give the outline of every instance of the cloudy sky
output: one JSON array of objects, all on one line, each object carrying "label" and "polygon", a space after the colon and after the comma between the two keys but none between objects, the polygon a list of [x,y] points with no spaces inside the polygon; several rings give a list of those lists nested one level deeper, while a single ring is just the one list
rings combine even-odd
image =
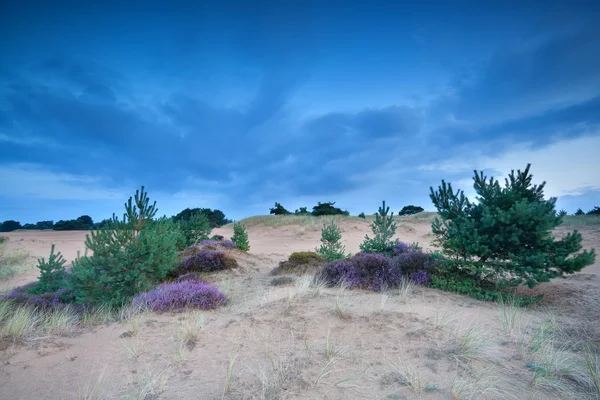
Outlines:
[{"label": "cloudy sky", "polygon": [[600,23],[600,2],[552,1],[421,2],[416,6],[317,1],[195,2],[201,6],[172,1],[157,5],[151,2],[93,3],[6,1],[0,4],[0,218],[27,222],[73,218],[86,213],[98,220],[122,211],[124,201],[142,184],[157,201],[161,214],[171,215],[187,207],[221,208],[231,219],[266,213],[276,200],[291,210],[329,200],[352,213],[373,213],[384,198],[395,212],[409,203],[433,210],[428,190],[444,179],[472,194],[473,168],[500,178],[531,163],[535,182],[547,181],[546,195],[559,197],[558,207],[573,211],[600,205]]}]

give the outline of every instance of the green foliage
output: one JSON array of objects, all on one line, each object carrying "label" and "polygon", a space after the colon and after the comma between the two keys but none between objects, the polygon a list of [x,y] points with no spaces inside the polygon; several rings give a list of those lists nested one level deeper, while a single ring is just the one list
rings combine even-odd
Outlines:
[{"label": "green foliage", "polygon": [[236,245],[237,248],[245,252],[249,251],[250,247],[249,243],[248,234],[245,227],[242,223],[234,223],[233,229],[234,233],[231,239]]},{"label": "green foliage", "polygon": [[373,239],[366,235],[364,241],[360,245],[361,251],[368,253],[374,253],[389,254],[395,243],[391,240],[396,232],[396,224],[393,219],[393,212],[388,215],[389,211],[389,207],[386,207],[384,200],[375,217],[375,220],[372,224]]},{"label": "green foliage", "polygon": [[503,188],[495,178],[487,179],[483,174],[475,172],[474,183],[478,204],[471,203],[461,190],[454,192],[451,185],[443,181],[437,191],[431,190],[430,196],[441,217],[433,220],[432,227],[437,243],[448,258],[452,260],[455,271],[469,271],[473,276],[491,281],[497,286],[514,286],[524,283],[531,287],[567,273],[573,273],[594,262],[595,255],[593,250],[576,254],[581,248],[581,235],[575,231],[556,241],[552,236],[552,229],[561,224],[562,217],[555,215],[555,197],[545,201],[543,194],[545,182],[540,185],[532,185],[529,164],[524,171],[511,172]]},{"label": "green foliage", "polygon": [[600,208],[599,206],[595,206],[594,209],[590,210],[587,214],[588,215],[600,215]]},{"label": "green foliage", "polygon": [[54,253],[56,245],[52,244],[50,254],[47,261],[44,257],[38,259],[37,267],[40,272],[38,283],[31,292],[34,293],[44,293],[55,292],[67,286],[68,276],[64,265],[66,261],[60,252]]},{"label": "green foliage", "polygon": [[126,211],[121,221],[115,216],[102,228],[87,235],[85,243],[86,248],[94,253],[90,256],[79,257],[73,262],[71,278],[72,289],[77,302],[96,304],[106,303],[115,306],[121,305],[137,294],[151,289],[178,266],[177,242],[183,237],[177,226],[169,219],[152,220],[157,211],[155,201],[152,205],[142,185],[141,191],[136,191],[135,201],[131,196],[125,206]]},{"label": "green foliage", "polygon": [[94,228],[94,224],[92,218],[86,215],[83,215],[76,219],[72,220],[61,220],[57,222],[53,225],[53,229],[58,231],[73,230],[89,230]]},{"label": "green foliage", "polygon": [[321,246],[316,249],[316,252],[328,261],[332,261],[344,258],[345,256],[345,249],[341,242],[341,231],[337,225],[333,222],[328,225],[324,224],[321,233]]},{"label": "green foliage", "polygon": [[318,202],[318,204],[313,207],[313,211],[310,213],[314,216],[333,215],[349,215],[349,212],[341,210],[340,208],[334,207],[335,202],[330,202],[324,203]]},{"label": "green foliage", "polygon": [[409,206],[404,206],[400,212],[398,214],[399,216],[403,216],[416,214],[424,211],[424,208],[420,207],[421,206],[407,205]]},{"label": "green foliage", "polygon": [[10,232],[22,228],[21,223],[17,221],[11,220],[7,220],[0,224],[0,232]]},{"label": "green foliage", "polygon": [[574,215],[585,215],[585,212],[580,208],[578,208],[576,212],[575,211]]},{"label": "green foliage", "polygon": [[198,213],[204,214],[208,220],[211,229],[217,228],[227,224],[231,222],[231,220],[227,219],[222,211],[217,209],[213,210],[209,208],[187,208],[171,218],[174,222],[189,221],[192,217]]},{"label": "green foliage", "polygon": [[364,213],[365,212],[360,212],[362,213],[358,214],[358,217],[361,218],[366,219],[366,217]]},{"label": "green foliage", "polygon": [[184,239],[183,243],[178,244],[178,249],[181,250],[195,244],[207,239],[212,230],[208,219],[204,213],[199,212],[195,212],[186,220],[182,219],[177,222]]},{"label": "green foliage", "polygon": [[291,214],[288,210],[283,207],[280,203],[276,202],[273,208],[270,208],[270,214],[277,215],[287,215]]},{"label": "green foliage", "polygon": [[558,211],[556,215],[559,217],[563,217],[568,215],[566,214],[568,214],[566,210],[561,210],[559,211]]},{"label": "green foliage", "polygon": [[310,215],[310,213],[307,209],[307,207],[300,207],[299,209],[295,210],[294,214],[297,215]]},{"label": "green foliage", "polygon": [[289,257],[289,261],[293,263],[298,265],[302,265],[309,264],[313,262],[322,262],[324,257],[315,252],[310,252],[306,251],[304,252],[293,252]]}]

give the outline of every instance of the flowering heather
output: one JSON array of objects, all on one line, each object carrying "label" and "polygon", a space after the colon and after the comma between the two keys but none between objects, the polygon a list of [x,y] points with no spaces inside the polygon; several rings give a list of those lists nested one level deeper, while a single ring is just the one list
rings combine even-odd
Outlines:
[{"label": "flowering heather", "polygon": [[389,258],[379,254],[365,253],[360,253],[350,258],[329,263],[324,266],[319,273],[320,277],[324,279],[328,284],[333,285],[345,282],[349,288],[360,288],[379,292],[386,287],[397,287],[400,283],[402,279],[402,271],[400,266]]},{"label": "flowering heather", "polygon": [[38,283],[35,282],[13,289],[8,295],[0,296],[0,301],[11,301],[17,304],[32,306],[38,308],[55,308],[67,305],[70,298],[71,297],[68,289],[64,288],[58,290],[54,292],[35,294],[29,293],[37,287]]},{"label": "flowering heather", "polygon": [[177,311],[182,311],[188,308],[197,308],[205,310],[214,309],[227,304],[227,299],[225,295],[215,287],[205,283],[192,280],[172,283],[163,283],[153,290],[138,296],[133,300],[133,304],[144,304],[150,309],[156,312]]},{"label": "flowering heather", "polygon": [[427,268],[429,262],[430,256],[427,254],[417,250],[411,250],[405,253],[401,253],[393,257],[391,262],[398,266],[402,270],[404,274],[409,275],[413,273]]},{"label": "flowering heather", "polygon": [[231,256],[222,252],[217,250],[203,249],[194,255],[183,260],[183,268],[185,272],[208,272],[234,268],[238,266],[237,261]]},{"label": "flowering heather", "polygon": [[416,284],[420,286],[424,286],[428,285],[430,280],[429,275],[426,271],[422,270],[415,272],[413,272],[410,276],[411,280]]},{"label": "flowering heather", "polygon": [[209,246],[210,247],[220,248],[218,247],[227,248],[236,248],[236,244],[232,241],[223,239],[225,240],[205,240],[196,245],[195,245],[191,247],[196,247],[200,248]]},{"label": "flowering heather", "polygon": [[419,248],[416,247],[416,244],[408,244],[404,242],[397,240],[391,250],[392,254],[392,256],[396,256],[402,254],[414,252],[420,252]]}]

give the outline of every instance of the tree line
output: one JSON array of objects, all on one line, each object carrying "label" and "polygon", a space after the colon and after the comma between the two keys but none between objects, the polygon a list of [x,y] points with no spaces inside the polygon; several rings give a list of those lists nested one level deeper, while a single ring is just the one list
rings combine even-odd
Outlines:
[{"label": "tree line", "polygon": [[[75,219],[67,220],[60,220],[56,222],[52,220],[46,221],[39,221],[35,223],[27,223],[22,225],[19,221],[9,220],[0,223],[0,232],[11,232],[19,229],[32,230],[53,230],[57,231],[76,230],[88,230],[99,229],[112,219],[104,219],[98,222],[94,222],[92,218],[88,215],[83,215]],[[198,213],[202,214],[206,217],[211,228],[220,227],[233,221],[227,219],[223,211],[217,209],[213,210],[209,208],[187,208],[170,218],[175,222],[188,221],[194,215]]]},{"label": "tree line", "polygon": [[[289,211],[278,202],[275,202],[274,208],[270,208],[270,214],[275,215],[310,215],[314,216],[333,215],[344,215],[348,216],[349,212],[334,206],[336,202],[328,202],[322,203],[320,202],[309,211],[307,207],[301,207],[293,212],[293,213]],[[404,216],[416,214],[424,211],[424,208],[419,206],[409,205],[403,207],[397,215]],[[360,213],[357,217],[366,218],[365,213]]]}]

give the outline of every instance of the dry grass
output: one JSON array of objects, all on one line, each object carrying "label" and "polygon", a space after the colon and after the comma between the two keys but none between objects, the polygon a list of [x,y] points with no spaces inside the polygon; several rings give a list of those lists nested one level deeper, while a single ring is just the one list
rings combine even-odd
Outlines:
[{"label": "dry grass", "polygon": [[31,268],[31,264],[29,261],[29,254],[21,252],[15,252],[9,253],[6,248],[7,247],[6,242],[0,242],[0,280],[6,280],[11,278],[15,275],[22,273]]}]

